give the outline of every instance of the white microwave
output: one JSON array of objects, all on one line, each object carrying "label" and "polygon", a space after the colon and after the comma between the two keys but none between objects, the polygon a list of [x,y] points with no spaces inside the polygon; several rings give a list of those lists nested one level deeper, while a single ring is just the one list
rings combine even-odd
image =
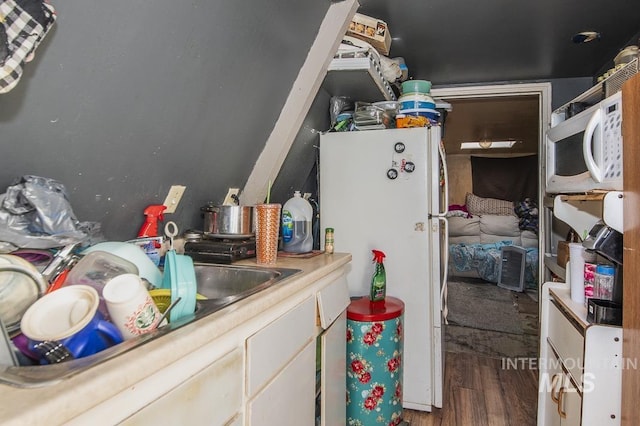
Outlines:
[{"label": "white microwave", "polygon": [[548,130],[546,137],[546,193],[575,193],[596,190],[623,190],[622,104],[620,91],[599,103],[560,123]]}]

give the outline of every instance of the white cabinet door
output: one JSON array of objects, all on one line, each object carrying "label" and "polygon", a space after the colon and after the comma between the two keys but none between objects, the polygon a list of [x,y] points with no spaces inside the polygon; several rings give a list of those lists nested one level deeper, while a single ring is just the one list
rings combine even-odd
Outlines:
[{"label": "white cabinet door", "polygon": [[224,425],[231,421],[241,410],[242,398],[243,364],[243,348],[237,348],[211,364],[200,372],[155,401],[134,414],[121,423],[127,425],[160,425],[199,424]]},{"label": "white cabinet door", "polygon": [[560,366],[560,362],[554,355],[550,347],[547,343],[547,351],[548,357],[545,361],[546,370],[540,372],[539,385],[539,392],[544,393],[544,398],[539,400],[544,406],[544,410],[539,409],[539,416],[542,411],[544,418],[538,418],[538,425],[543,426],[560,426],[561,420],[558,409],[558,402],[559,392],[565,376]]},{"label": "white cabinet door", "polygon": [[292,426],[315,425],[315,364],[316,350],[315,339],[307,344],[301,352],[270,382],[248,403],[247,416],[248,424],[252,426]]},{"label": "white cabinet door", "polygon": [[308,342],[313,340],[315,329],[315,297],[309,297],[301,303],[281,316],[247,339],[247,394],[249,398],[253,396],[297,354]]},{"label": "white cabinet door", "polygon": [[321,372],[321,425],[325,426],[344,425],[346,420],[346,312],[345,310],[321,336],[321,363],[322,367]]},{"label": "white cabinet door", "polygon": [[568,376],[565,376],[565,386],[560,391],[560,399],[558,403],[562,414],[561,425],[564,426],[581,426],[581,414],[582,398]]}]

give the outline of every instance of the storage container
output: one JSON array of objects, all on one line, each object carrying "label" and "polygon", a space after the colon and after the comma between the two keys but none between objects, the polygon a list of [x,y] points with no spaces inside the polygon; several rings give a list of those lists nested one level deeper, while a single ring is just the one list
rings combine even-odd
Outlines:
[{"label": "storage container", "polygon": [[382,305],[371,304],[369,298],[365,297],[351,302],[347,309],[347,424],[380,425],[400,424],[403,416],[402,400],[403,388],[403,319],[404,303],[397,298],[387,297]]},{"label": "storage container", "polygon": [[378,52],[384,55],[388,55],[389,53],[391,42],[391,36],[386,22],[363,14],[356,13],[351,22],[347,31],[347,34],[365,41],[372,45]]},{"label": "storage container", "polygon": [[598,265],[596,268],[594,286],[594,299],[613,300],[613,296],[615,280],[615,267],[608,265]]},{"label": "storage container", "polygon": [[429,94],[432,85],[430,81],[424,80],[407,80],[402,83],[401,88],[404,95],[412,93],[418,93]]}]

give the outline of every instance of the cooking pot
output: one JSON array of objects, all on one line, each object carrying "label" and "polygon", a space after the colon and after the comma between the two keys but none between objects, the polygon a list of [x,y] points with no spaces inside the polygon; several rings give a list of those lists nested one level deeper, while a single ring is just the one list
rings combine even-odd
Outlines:
[{"label": "cooking pot", "polygon": [[204,233],[215,237],[228,238],[237,238],[250,237],[254,235],[253,206],[221,205],[215,205],[209,204],[201,208],[204,214]]}]

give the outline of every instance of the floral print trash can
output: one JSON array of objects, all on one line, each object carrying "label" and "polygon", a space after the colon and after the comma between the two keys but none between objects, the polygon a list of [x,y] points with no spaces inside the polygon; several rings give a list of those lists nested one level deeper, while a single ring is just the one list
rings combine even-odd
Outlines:
[{"label": "floral print trash can", "polygon": [[350,302],[347,311],[347,425],[356,426],[399,425],[402,421],[402,366],[403,344],[403,319],[404,303],[397,298],[387,297],[384,302],[371,303],[367,297]]}]

